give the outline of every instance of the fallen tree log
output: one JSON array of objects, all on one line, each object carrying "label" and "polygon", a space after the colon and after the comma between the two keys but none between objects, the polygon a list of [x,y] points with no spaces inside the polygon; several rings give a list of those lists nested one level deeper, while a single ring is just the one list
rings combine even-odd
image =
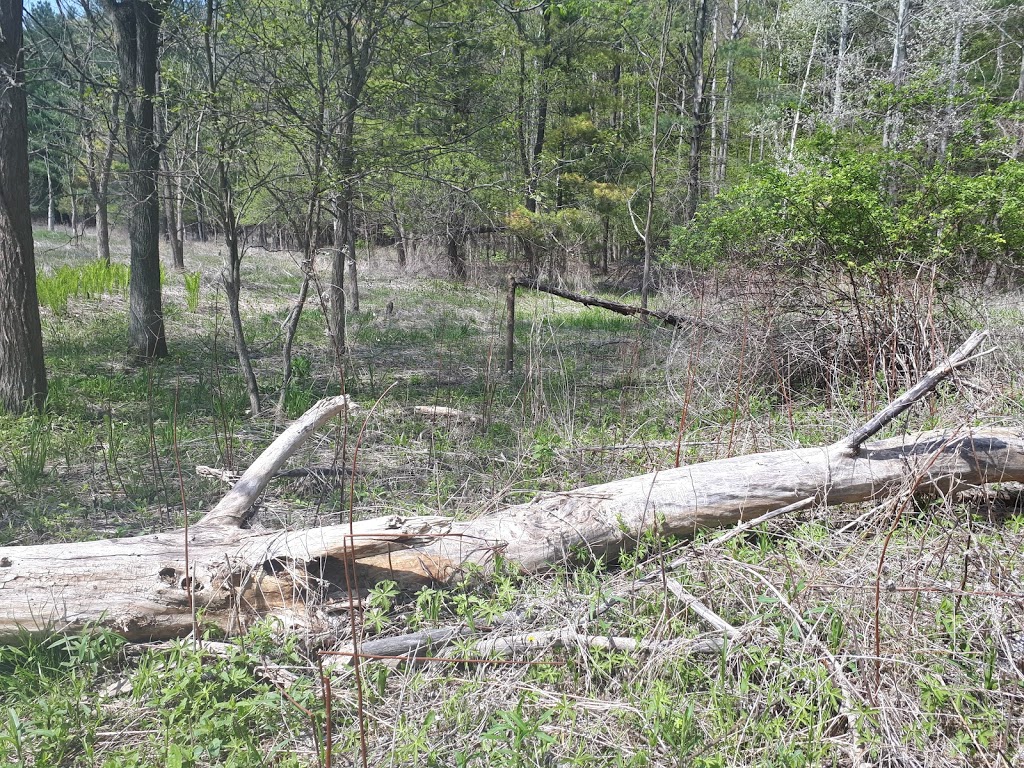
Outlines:
[{"label": "fallen tree log", "polygon": [[863,441],[966,361],[984,339],[978,335],[868,424],[833,445],[735,457],[672,469],[543,497],[462,523],[434,517],[394,517],[292,532],[257,532],[243,528],[247,513],[275,473],[309,434],[349,405],[342,397],[322,401],[280,435],[213,510],[189,530],[93,542],[0,548],[0,642],[18,641],[20,633],[75,632],[92,623],[104,626],[132,640],[178,637],[194,631],[196,610],[204,620],[229,632],[270,611],[307,611],[354,585],[344,573],[347,563],[358,565],[349,575],[364,587],[383,577],[404,583],[445,582],[464,573],[468,564],[491,567],[497,553],[527,572],[544,571],[571,556],[598,557],[628,548],[646,532],[686,536],[700,529],[723,527],[811,497],[829,503],[868,501],[901,489],[932,488],[949,491],[965,486],[1024,480],[1024,429],[964,429],[928,432],[862,445]]}]

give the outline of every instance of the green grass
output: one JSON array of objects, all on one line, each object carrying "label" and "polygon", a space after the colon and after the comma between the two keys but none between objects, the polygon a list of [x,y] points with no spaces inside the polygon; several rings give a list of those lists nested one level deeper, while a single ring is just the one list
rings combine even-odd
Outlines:
[{"label": "green grass", "polygon": [[49,274],[41,273],[37,275],[37,289],[40,305],[49,308],[54,314],[63,314],[67,312],[69,300],[82,298],[91,299],[107,294],[123,294],[128,288],[128,266],[116,263],[106,264],[100,260],[78,266],[62,265]]}]

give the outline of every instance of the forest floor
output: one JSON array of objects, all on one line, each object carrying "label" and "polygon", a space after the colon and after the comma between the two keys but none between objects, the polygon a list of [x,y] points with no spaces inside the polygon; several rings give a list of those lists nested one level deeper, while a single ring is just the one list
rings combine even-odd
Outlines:
[{"label": "forest floor", "polygon": [[[408,595],[383,582],[364,595],[360,631],[364,640],[447,626],[490,636],[570,629],[583,636],[642,640],[658,648],[597,647],[579,640],[522,652],[507,663],[473,662],[475,636],[443,651],[446,662],[364,662],[358,687],[353,668],[318,653],[352,641],[347,623],[332,637],[282,630],[269,619],[222,646],[190,642],[128,646],[103,632],[0,649],[0,766],[324,766],[329,742],[334,765],[432,766],[1014,766],[1024,760],[1024,515],[1019,487],[921,500],[908,493],[873,506],[823,506],[780,518],[716,547],[703,533],[696,541],[644,540],[616,562],[582,562],[539,578],[501,571],[492,579]],[[207,511],[228,487],[195,467],[242,470],[291,419],[322,397],[345,390],[364,409],[318,435],[292,460],[292,467],[351,468],[356,437],[362,435],[352,484],[337,470],[273,482],[259,505],[256,526],[302,526],[393,513],[471,516],[551,490],[561,490],[728,455],[823,444],[842,436],[893,397],[927,362],[920,348],[859,350],[855,329],[906,309],[907,339],[929,334],[950,350],[971,327],[990,327],[997,351],[891,426],[886,435],[940,426],[1020,426],[1024,417],[1024,300],[1019,291],[907,284],[845,315],[824,294],[737,269],[697,277],[663,271],[659,306],[712,320],[719,331],[669,330],[528,291],[519,293],[514,374],[502,372],[506,265],[497,258],[464,284],[449,283],[424,255],[400,273],[388,248],[360,259],[361,309],[348,317],[349,354],[341,367],[332,359],[315,295],[303,314],[284,414],[252,417],[234,355],[215,243],[186,246],[187,275],[164,273],[164,304],[170,357],[146,368],[125,361],[126,299],[122,289],[42,309],[51,398],[44,416],[0,417],[0,544],[15,545],[136,534],[174,527]],[[269,414],[281,387],[282,327],[302,278],[292,254],[251,249],[243,270],[246,331]],[[89,263],[94,243],[37,230],[37,262],[44,276]],[[678,584],[740,632],[709,655],[694,640],[720,637],[672,591]],[[579,273],[568,286],[629,302],[617,283]],[[468,416],[430,419],[414,406],[446,406]],[[331,682],[331,706],[325,707],[322,663]]]}]

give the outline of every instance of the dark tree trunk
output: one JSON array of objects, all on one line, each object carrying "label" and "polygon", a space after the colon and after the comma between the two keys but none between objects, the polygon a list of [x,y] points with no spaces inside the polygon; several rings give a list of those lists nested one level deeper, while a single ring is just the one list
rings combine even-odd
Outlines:
[{"label": "dark tree trunk", "polygon": [[706,38],[712,19],[712,0],[700,0],[697,7],[688,60],[691,67],[690,76],[691,119],[686,197],[684,203],[684,220],[689,221],[694,217],[700,196],[701,178],[701,157],[707,125],[707,82],[704,59]]},{"label": "dark tree trunk", "polygon": [[463,239],[454,233],[449,233],[447,237],[447,242],[446,246],[449,263],[450,276],[454,279],[459,280],[465,280],[467,276],[467,268],[463,244]]},{"label": "dark tree trunk", "polygon": [[128,167],[127,188],[128,223],[131,255],[130,267],[129,352],[138,362],[166,356],[167,350],[162,312],[159,248],[159,199],[157,188],[159,153],[154,130],[154,102],[158,54],[158,35],[162,19],[161,13],[150,3],[142,0],[105,0],[105,4],[115,23],[121,88],[126,98],[125,133]]},{"label": "dark tree trunk", "polygon": [[29,405],[41,410],[46,398],[47,388],[35,277],[34,251],[29,200],[29,176],[27,138],[27,107],[23,88],[22,33],[22,0],[0,0],[0,403],[8,412],[21,412]]},{"label": "dark tree trunk", "polygon": [[349,241],[351,225],[351,202],[344,200],[338,200],[335,205],[334,218],[334,244],[330,290],[330,306],[331,314],[329,331],[333,336],[336,356],[340,359],[345,353],[345,316],[346,310],[345,291],[345,256]]}]

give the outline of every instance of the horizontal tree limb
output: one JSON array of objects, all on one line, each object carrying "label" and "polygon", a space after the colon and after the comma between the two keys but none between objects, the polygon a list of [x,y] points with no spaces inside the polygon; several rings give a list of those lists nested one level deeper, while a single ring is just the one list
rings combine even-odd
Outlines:
[{"label": "horizontal tree limb", "polygon": [[601,308],[625,316],[637,316],[654,319],[670,327],[683,327],[690,326],[720,332],[720,328],[702,319],[689,316],[679,315],[659,310],[652,310],[596,297],[576,293],[544,284],[532,278],[514,278],[514,285],[553,295],[586,306]]}]

